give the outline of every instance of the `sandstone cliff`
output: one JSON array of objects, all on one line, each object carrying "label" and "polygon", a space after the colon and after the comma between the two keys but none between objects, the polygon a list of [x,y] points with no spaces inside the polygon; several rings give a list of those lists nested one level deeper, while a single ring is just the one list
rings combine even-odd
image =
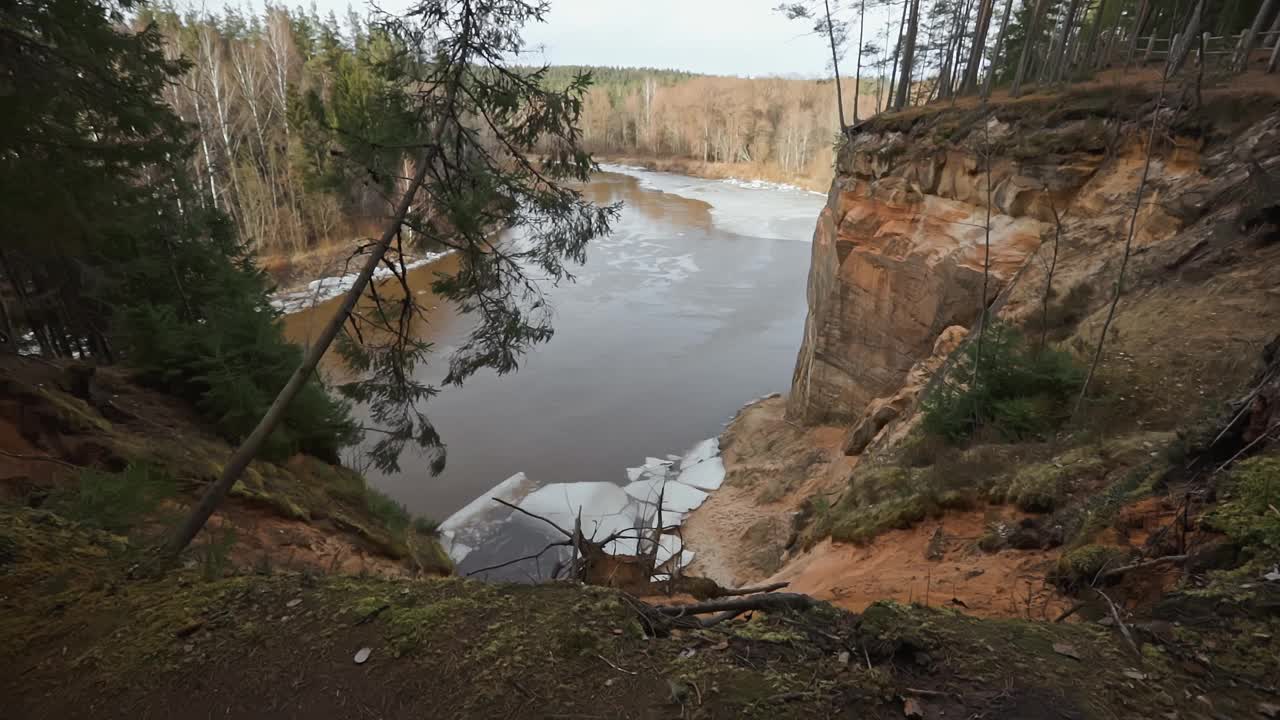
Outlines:
[{"label": "sandstone cliff", "polygon": [[946,582],[947,592],[978,615],[1020,614],[1067,605],[1059,568],[1082,566],[1077,557],[1144,558],[1186,551],[1189,534],[1175,547],[1162,546],[1172,516],[1210,512],[1210,500],[1188,511],[1186,497],[1212,498],[1199,466],[1225,460],[1241,447],[1231,439],[1206,449],[1197,438],[1219,435],[1221,416],[1251,417],[1252,427],[1274,427],[1271,405],[1245,402],[1280,323],[1280,244],[1275,241],[1280,153],[1280,106],[1272,95],[1248,95],[1225,89],[1205,92],[1202,104],[1172,86],[1159,108],[1150,169],[1122,292],[1088,399],[1075,422],[1021,443],[990,435],[951,447],[920,431],[921,405],[968,341],[984,306],[1003,324],[1069,354],[1084,369],[1098,346],[1119,271],[1156,106],[1156,87],[1138,85],[918,108],[874,118],[852,134],[839,156],[836,176],[815,232],[808,288],[809,313],[789,395],[746,408],[722,438],[728,472],[725,488],[689,519],[685,527],[693,549],[714,538],[737,538],[693,568],[730,585],[772,578],[856,610],[878,597],[917,598]]},{"label": "sandstone cliff", "polygon": [[[1062,223],[1054,296],[1060,298],[1085,283],[1092,302],[1082,315],[1104,306],[1123,242],[1145,153],[1145,133],[1154,98],[1137,88],[1106,90],[958,108],[923,109],[873,120],[852,136],[839,156],[837,174],[815,231],[807,295],[809,311],[786,410],[789,420],[806,424],[836,423],[850,427],[849,450],[859,452],[886,424],[908,411],[914,396],[900,391],[917,387],[930,373],[911,368],[934,357],[930,370],[940,364],[934,347],[948,327],[973,325],[983,306],[1025,323],[1039,306],[1051,253],[1040,245],[1055,236],[1055,214]],[[1137,224],[1136,254],[1172,264],[1193,247],[1203,248],[1210,226],[1231,218],[1200,222],[1194,233],[1179,233],[1214,211],[1240,212],[1239,201],[1252,191],[1248,163],[1275,160],[1275,117],[1267,112],[1273,101],[1256,98],[1232,106],[1252,110],[1232,117],[1211,117],[1204,108],[1165,111],[1147,193]],[[984,264],[989,262],[986,294],[983,298]],[[948,340],[942,357],[956,345]]]}]

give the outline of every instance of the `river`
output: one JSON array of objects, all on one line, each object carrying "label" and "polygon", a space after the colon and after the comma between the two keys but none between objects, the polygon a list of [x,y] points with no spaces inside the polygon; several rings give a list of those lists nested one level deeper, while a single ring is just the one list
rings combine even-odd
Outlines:
[{"label": "river", "polygon": [[[585,191],[597,203],[625,203],[612,235],[593,243],[574,283],[547,290],[555,313],[555,337],[526,356],[518,372],[502,377],[483,371],[460,388],[444,388],[426,409],[447,445],[448,461],[443,474],[432,478],[425,461],[408,451],[397,474],[369,473],[373,483],[414,513],[441,520],[513,473],[524,471],[533,483],[600,481],[625,482],[624,468],[640,464],[646,456],[683,452],[700,439],[714,436],[746,401],[788,387],[805,317],[805,288],[813,227],[825,198],[805,190],[695,178],[610,166],[591,180]],[[441,354],[420,376],[429,383],[444,377],[445,355],[464,337],[469,321],[442,303],[423,332]],[[304,345],[337,300],[286,317],[286,332]],[[451,270],[454,258],[411,272],[415,288],[428,288],[433,272]]]}]

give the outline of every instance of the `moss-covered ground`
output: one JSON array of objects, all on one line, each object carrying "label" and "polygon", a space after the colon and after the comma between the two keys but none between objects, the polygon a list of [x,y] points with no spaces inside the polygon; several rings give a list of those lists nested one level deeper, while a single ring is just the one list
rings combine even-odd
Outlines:
[{"label": "moss-covered ground", "polygon": [[[0,500],[49,509],[67,517],[132,536],[135,545],[154,541],[180,517],[181,510],[218,476],[232,449],[211,431],[181,402],[134,385],[126,376],[112,369],[98,369],[92,403],[68,392],[65,373],[60,367],[14,357],[0,359],[0,451],[8,445],[25,452],[0,457],[11,469],[0,491]],[[417,521],[401,506],[369,486],[358,472],[301,454],[279,463],[256,461],[249,466],[221,510],[229,526],[236,526],[238,517],[251,512],[317,527],[326,533],[346,536],[351,544],[419,571],[448,572],[451,564],[431,534],[431,523]]]},{"label": "moss-covered ground", "polygon": [[[289,573],[248,573],[208,580],[192,569],[157,578],[132,578],[122,539],[36,509],[0,511],[0,684],[7,718],[123,717],[557,717],[644,718],[903,717],[904,700],[918,702],[928,717],[1044,718],[1183,717],[1252,717],[1277,666],[1273,640],[1235,652],[1235,639],[1223,628],[1167,624],[1165,635],[1134,627],[1144,645],[1138,658],[1114,630],[1097,625],[977,620],[952,611],[880,602],[857,616],[823,605],[804,612],[753,615],[704,630],[652,632],[631,598],[612,590],[567,584],[503,585],[453,578],[391,580]],[[1255,615],[1243,620],[1254,638],[1273,637],[1275,621]],[[354,661],[362,648],[371,650],[366,662]]]}]

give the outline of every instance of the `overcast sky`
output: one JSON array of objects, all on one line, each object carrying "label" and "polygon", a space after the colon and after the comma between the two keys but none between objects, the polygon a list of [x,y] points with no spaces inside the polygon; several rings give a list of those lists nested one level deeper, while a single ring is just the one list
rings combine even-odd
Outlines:
[{"label": "overcast sky", "polygon": [[[789,21],[773,9],[780,0],[551,0],[552,9],[546,23],[530,26],[525,34],[531,45],[542,47],[528,62],[535,62],[540,57],[553,64],[640,66],[679,69],[703,73],[748,76],[777,75],[830,76],[827,60],[829,51],[820,39],[807,33],[812,28],[803,21]],[[365,0],[314,0],[322,16],[332,10],[343,19],[349,4],[363,14],[368,7]],[[261,8],[261,0],[203,0],[211,10],[220,4]],[[391,11],[405,8],[412,0],[378,0],[379,6]],[[313,0],[283,0],[287,5],[308,4]],[[874,18],[882,31],[883,17]]]}]

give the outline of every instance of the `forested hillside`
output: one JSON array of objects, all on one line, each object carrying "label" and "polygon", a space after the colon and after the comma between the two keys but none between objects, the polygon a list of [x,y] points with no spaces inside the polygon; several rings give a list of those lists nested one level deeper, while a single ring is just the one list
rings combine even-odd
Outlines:
[{"label": "forested hillside", "polygon": [[[832,80],[718,77],[642,69],[584,68],[553,68],[553,75],[588,69],[596,83],[586,97],[582,127],[586,146],[602,156],[626,156],[659,159],[665,158],[734,165],[743,177],[766,177],[772,179],[829,178],[839,129],[837,98]],[[864,81],[858,103],[864,116],[876,111],[884,94],[879,83]],[[854,82],[846,77],[843,90],[851,110]]]},{"label": "forested hillside", "polygon": [[[354,140],[390,149],[405,143],[409,127],[392,91],[397,79],[392,61],[404,50],[375,22],[353,12],[341,20],[301,8],[269,7],[260,15],[231,11],[201,14],[153,6],[138,15],[133,24],[155,23],[169,58],[185,58],[190,67],[180,81],[164,88],[164,97],[180,118],[192,126],[199,145],[189,168],[201,203],[227,213],[239,234],[260,254],[292,254],[374,233],[385,203],[386,179],[352,172],[334,156],[348,151]],[[734,164],[744,176],[829,179],[838,125],[832,80],[711,77],[673,70],[594,67],[552,67],[547,75],[548,85],[564,87],[578,74],[589,73],[593,83],[585,96],[581,124],[583,147],[600,155],[670,158]],[[864,115],[874,112],[884,91],[866,81],[862,101]],[[852,80],[846,80],[846,95],[852,95]],[[387,149],[387,160],[393,162],[396,151]]]}]

